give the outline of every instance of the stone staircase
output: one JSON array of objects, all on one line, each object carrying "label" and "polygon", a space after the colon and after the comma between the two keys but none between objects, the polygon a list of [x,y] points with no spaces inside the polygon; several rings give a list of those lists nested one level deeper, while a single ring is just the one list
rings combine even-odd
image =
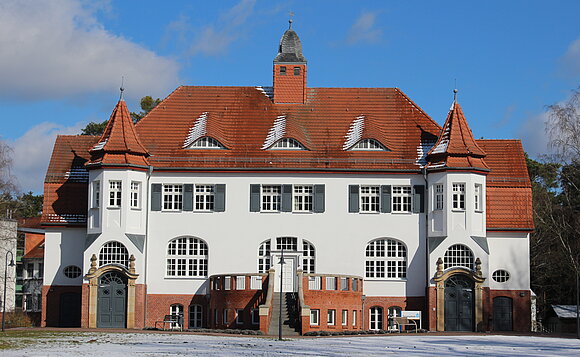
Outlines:
[{"label": "stone staircase", "polygon": [[[299,336],[300,327],[298,310],[297,305],[297,293],[284,293],[282,308],[282,336]],[[280,293],[275,291],[273,298],[272,305],[272,315],[270,323],[268,335],[278,335],[278,331],[280,318]]]}]

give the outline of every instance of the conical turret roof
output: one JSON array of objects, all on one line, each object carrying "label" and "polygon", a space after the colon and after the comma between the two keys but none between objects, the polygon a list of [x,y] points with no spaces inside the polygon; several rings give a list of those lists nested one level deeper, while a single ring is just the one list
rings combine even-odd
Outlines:
[{"label": "conical turret roof", "polygon": [[149,154],[146,148],[142,145],[136,132],[131,116],[124,100],[120,99],[113,111],[105,129],[98,142],[90,151],[91,158],[87,165],[103,164],[122,165],[131,165],[148,166],[147,158]]},{"label": "conical turret roof", "polygon": [[473,137],[472,133],[459,103],[454,101],[437,142],[429,152],[427,158],[430,167],[465,168],[474,168],[488,170],[490,169],[483,160],[486,154],[477,144]]}]

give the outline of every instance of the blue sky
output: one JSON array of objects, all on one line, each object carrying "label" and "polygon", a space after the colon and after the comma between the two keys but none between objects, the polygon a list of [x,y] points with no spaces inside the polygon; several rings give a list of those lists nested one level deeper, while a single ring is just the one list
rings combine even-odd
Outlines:
[{"label": "blue sky", "polygon": [[118,98],[121,76],[125,77],[126,99],[131,110],[138,111],[138,99],[145,95],[163,98],[179,85],[237,85],[242,86],[271,85],[272,65],[279,39],[288,26],[288,12],[295,12],[293,27],[300,36],[308,63],[308,87],[399,87],[437,122],[443,123],[452,100],[452,90],[457,82],[459,99],[475,137],[523,139],[524,149],[534,156],[546,151],[545,106],[566,100],[573,89],[580,85],[580,1],[572,1],[331,1],[157,1],[0,0],[0,137],[14,148],[14,173],[22,191],[40,192],[55,135],[78,133],[89,121],[102,121],[108,118]]}]

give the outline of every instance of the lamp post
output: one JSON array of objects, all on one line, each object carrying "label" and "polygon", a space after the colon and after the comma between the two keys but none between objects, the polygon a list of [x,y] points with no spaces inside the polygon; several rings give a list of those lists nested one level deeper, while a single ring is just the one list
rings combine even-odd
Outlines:
[{"label": "lamp post", "polygon": [[[10,250],[6,252],[5,261],[5,265],[4,284],[3,299],[2,304],[3,302],[2,327],[2,332],[4,332],[5,328],[5,319],[6,301],[7,279],[7,271],[8,267],[12,267],[16,264],[14,264],[13,254]],[[8,264],[8,255],[9,253],[11,257],[10,264]]]},{"label": "lamp post", "polygon": [[283,296],[283,265],[285,264],[284,257],[284,252],[282,247],[280,261],[279,260],[280,267],[280,290],[279,313],[278,340],[282,340],[282,318]]},{"label": "lamp post", "polygon": [[579,270],[580,262],[580,252],[576,257],[575,271],[576,279],[576,312],[577,334],[577,339],[580,339],[580,268]]}]

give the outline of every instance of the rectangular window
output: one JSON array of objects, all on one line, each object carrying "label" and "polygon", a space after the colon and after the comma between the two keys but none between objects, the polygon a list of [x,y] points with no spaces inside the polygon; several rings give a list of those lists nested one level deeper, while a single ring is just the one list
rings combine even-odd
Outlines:
[{"label": "rectangular window", "polygon": [[380,196],[379,194],[380,190],[380,186],[360,186],[360,212],[378,213],[380,209]]},{"label": "rectangular window", "polygon": [[24,294],[24,310],[27,311],[32,311],[33,309],[33,305],[32,294]]},{"label": "rectangular window", "polygon": [[244,323],[243,318],[243,314],[244,310],[242,309],[236,309],[236,324],[238,325],[242,325]]},{"label": "rectangular window", "polygon": [[411,186],[392,186],[392,201],[393,199],[392,210],[394,212],[411,212],[411,203],[412,201]]},{"label": "rectangular window", "polygon": [[195,185],[195,211],[210,211],[214,210],[215,194],[215,185]]},{"label": "rectangular window", "polygon": [[444,197],[443,184],[435,184],[434,187],[434,193],[435,197],[434,202],[434,210],[442,210],[443,208]]},{"label": "rectangular window", "polygon": [[218,309],[215,309],[214,312],[214,324],[217,325],[218,323],[219,314]]},{"label": "rectangular window", "polygon": [[463,183],[453,183],[452,185],[453,199],[453,209],[456,210],[465,210],[465,184]]},{"label": "rectangular window", "polygon": [[236,285],[236,290],[245,290],[245,280],[246,282],[245,276],[237,276],[236,279],[235,283]]},{"label": "rectangular window", "polygon": [[140,182],[136,182],[134,181],[132,182],[131,183],[130,204],[131,208],[134,208],[139,209],[140,207]]},{"label": "rectangular window", "polygon": [[286,70],[287,70],[286,66],[280,66],[280,75],[286,75]]},{"label": "rectangular window", "polygon": [[326,277],[326,290],[336,290],[336,278],[334,277]]},{"label": "rectangular window", "polygon": [[120,207],[121,205],[122,189],[122,182],[120,181],[109,181],[109,207]]},{"label": "rectangular window", "polygon": [[229,323],[228,316],[228,309],[224,309],[223,312],[223,322],[224,324],[228,324]]},{"label": "rectangular window", "polygon": [[43,278],[43,273],[44,265],[43,263],[39,263],[38,270],[38,276],[39,278]]},{"label": "rectangular window", "polygon": [[310,312],[310,325],[319,325],[319,310],[315,309],[312,309]]},{"label": "rectangular window", "polygon": [[30,279],[33,278],[34,278],[34,264],[32,263],[27,263],[26,266],[26,278]]},{"label": "rectangular window", "polygon": [[352,326],[356,326],[357,318],[357,312],[358,311],[354,310],[351,312],[353,313],[352,316]]},{"label": "rectangular window", "polygon": [[299,67],[294,67],[294,76],[300,76],[301,70],[301,68]]},{"label": "rectangular window", "polygon": [[271,212],[276,212],[280,211],[281,205],[281,185],[262,185],[262,211]]},{"label": "rectangular window", "polygon": [[312,212],[313,208],[313,185],[296,185],[293,187],[294,205],[294,212]]},{"label": "rectangular window", "polygon": [[342,326],[347,326],[348,324],[348,310],[342,310]]},{"label": "rectangular window", "polygon": [[348,291],[348,278],[344,277],[341,277],[340,280],[340,286],[342,291]]},{"label": "rectangular window", "polygon": [[99,208],[100,206],[100,181],[94,181],[92,185],[92,208]]},{"label": "rectangular window", "polygon": [[297,238],[295,237],[280,237],[276,238],[276,249],[279,250],[293,251],[297,251]]},{"label": "rectangular window", "polygon": [[163,187],[163,211],[178,211],[182,209],[183,205],[183,185],[165,184]]},{"label": "rectangular window", "polygon": [[260,320],[259,317],[259,309],[253,309],[251,310],[252,324],[254,325],[258,325]]},{"label": "rectangular window", "polygon": [[352,291],[357,291],[358,287],[358,279],[354,278],[351,279],[352,283]]},{"label": "rectangular window", "polygon": [[330,325],[335,325],[336,311],[337,310],[331,309],[327,311],[327,324]]},{"label": "rectangular window", "polygon": [[483,211],[482,200],[482,185],[480,184],[475,184],[474,191],[474,207],[475,211]]},{"label": "rectangular window", "polygon": [[231,278],[230,276],[226,276],[224,282],[224,290],[231,290]]}]

